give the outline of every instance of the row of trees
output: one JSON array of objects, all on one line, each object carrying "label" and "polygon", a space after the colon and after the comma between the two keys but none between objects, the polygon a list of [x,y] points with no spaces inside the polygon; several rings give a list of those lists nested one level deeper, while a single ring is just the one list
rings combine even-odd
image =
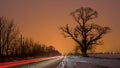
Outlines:
[{"label": "row of trees", "polygon": [[23,38],[15,24],[14,24],[12,20],[11,21],[7,19],[4,17],[0,17],[0,57],[7,56],[7,57],[9,56],[13,56],[11,57],[15,56],[20,57],[35,56],[51,56],[60,55],[60,53],[52,46],[48,46],[44,44],[41,44],[37,42],[34,42],[34,40],[25,38]]}]

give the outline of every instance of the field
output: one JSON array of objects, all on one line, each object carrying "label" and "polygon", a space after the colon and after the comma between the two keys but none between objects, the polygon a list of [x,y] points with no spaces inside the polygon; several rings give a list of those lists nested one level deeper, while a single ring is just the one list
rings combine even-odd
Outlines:
[{"label": "field", "polygon": [[95,55],[90,55],[90,57],[86,57],[76,56],[65,56],[63,62],[61,62],[61,65],[60,63],[59,68],[120,68],[120,54],[93,54]]}]

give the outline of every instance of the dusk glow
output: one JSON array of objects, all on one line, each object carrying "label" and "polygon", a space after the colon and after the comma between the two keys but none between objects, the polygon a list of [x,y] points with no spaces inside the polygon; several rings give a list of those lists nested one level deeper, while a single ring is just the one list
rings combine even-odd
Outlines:
[{"label": "dusk glow", "polygon": [[13,19],[15,24],[19,27],[21,34],[23,34],[24,37],[32,38],[34,40],[44,44],[44,43],[48,45],[52,45],[63,54],[73,50],[74,45],[75,47],[75,42],[72,40],[68,38],[64,38],[59,29],[60,26],[63,26],[67,24],[70,24],[71,27],[73,25],[76,24],[76,23],[70,13],[76,9],[80,8],[81,7],[90,7],[97,11],[98,11],[98,18],[95,19],[91,22],[104,26],[109,26],[112,30],[111,32],[104,36],[106,37],[103,38],[104,44],[105,45],[100,46],[99,45],[95,52],[120,52],[120,30],[119,32],[120,26],[120,18],[119,20],[120,12],[120,0],[0,0],[0,16],[4,16],[9,19]]}]

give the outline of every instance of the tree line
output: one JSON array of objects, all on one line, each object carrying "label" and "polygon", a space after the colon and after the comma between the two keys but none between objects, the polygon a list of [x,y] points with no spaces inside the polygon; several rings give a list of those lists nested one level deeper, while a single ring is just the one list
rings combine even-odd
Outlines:
[{"label": "tree line", "polygon": [[40,42],[36,42],[33,40],[28,38],[22,37],[22,33],[21,35],[18,28],[14,23],[13,20],[9,20],[5,17],[1,16],[3,17],[0,17],[0,57],[5,57],[5,56],[9,57],[8,56],[12,57],[16,56],[17,57],[21,57],[36,56],[50,56],[61,55],[59,51],[56,50],[53,46],[49,46],[44,44],[38,43]]}]

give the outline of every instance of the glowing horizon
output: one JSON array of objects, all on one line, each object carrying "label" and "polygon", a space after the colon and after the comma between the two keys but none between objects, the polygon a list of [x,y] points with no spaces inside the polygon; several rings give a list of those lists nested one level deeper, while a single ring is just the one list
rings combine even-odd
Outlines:
[{"label": "glowing horizon", "polygon": [[104,36],[103,41],[104,41],[104,45],[98,47],[96,51],[99,52],[120,52],[120,42],[119,44],[120,36],[119,37],[120,33],[119,31],[120,27],[119,28],[120,23],[119,14],[120,10],[119,3],[120,1],[118,0],[112,1],[114,0],[105,1],[101,1],[91,0],[93,1],[87,0],[74,0],[76,1],[70,0],[51,0],[53,1],[47,0],[18,0],[20,1],[14,0],[1,0],[0,3],[0,16],[5,16],[9,19],[13,19],[15,24],[20,28],[20,32],[22,33],[24,37],[32,38],[34,40],[44,44],[51,45],[52,45],[58,50],[62,53],[67,53],[70,51],[72,51],[74,46],[75,46],[75,42],[68,38],[64,38],[59,29],[58,28],[58,27],[63,26],[67,24],[73,25],[76,24],[76,23],[70,14],[70,12],[71,12],[78,8],[86,6],[84,7],[90,7],[97,11],[98,11],[98,17],[99,18],[95,19],[94,23],[104,26],[108,26],[111,27],[112,31]]}]

